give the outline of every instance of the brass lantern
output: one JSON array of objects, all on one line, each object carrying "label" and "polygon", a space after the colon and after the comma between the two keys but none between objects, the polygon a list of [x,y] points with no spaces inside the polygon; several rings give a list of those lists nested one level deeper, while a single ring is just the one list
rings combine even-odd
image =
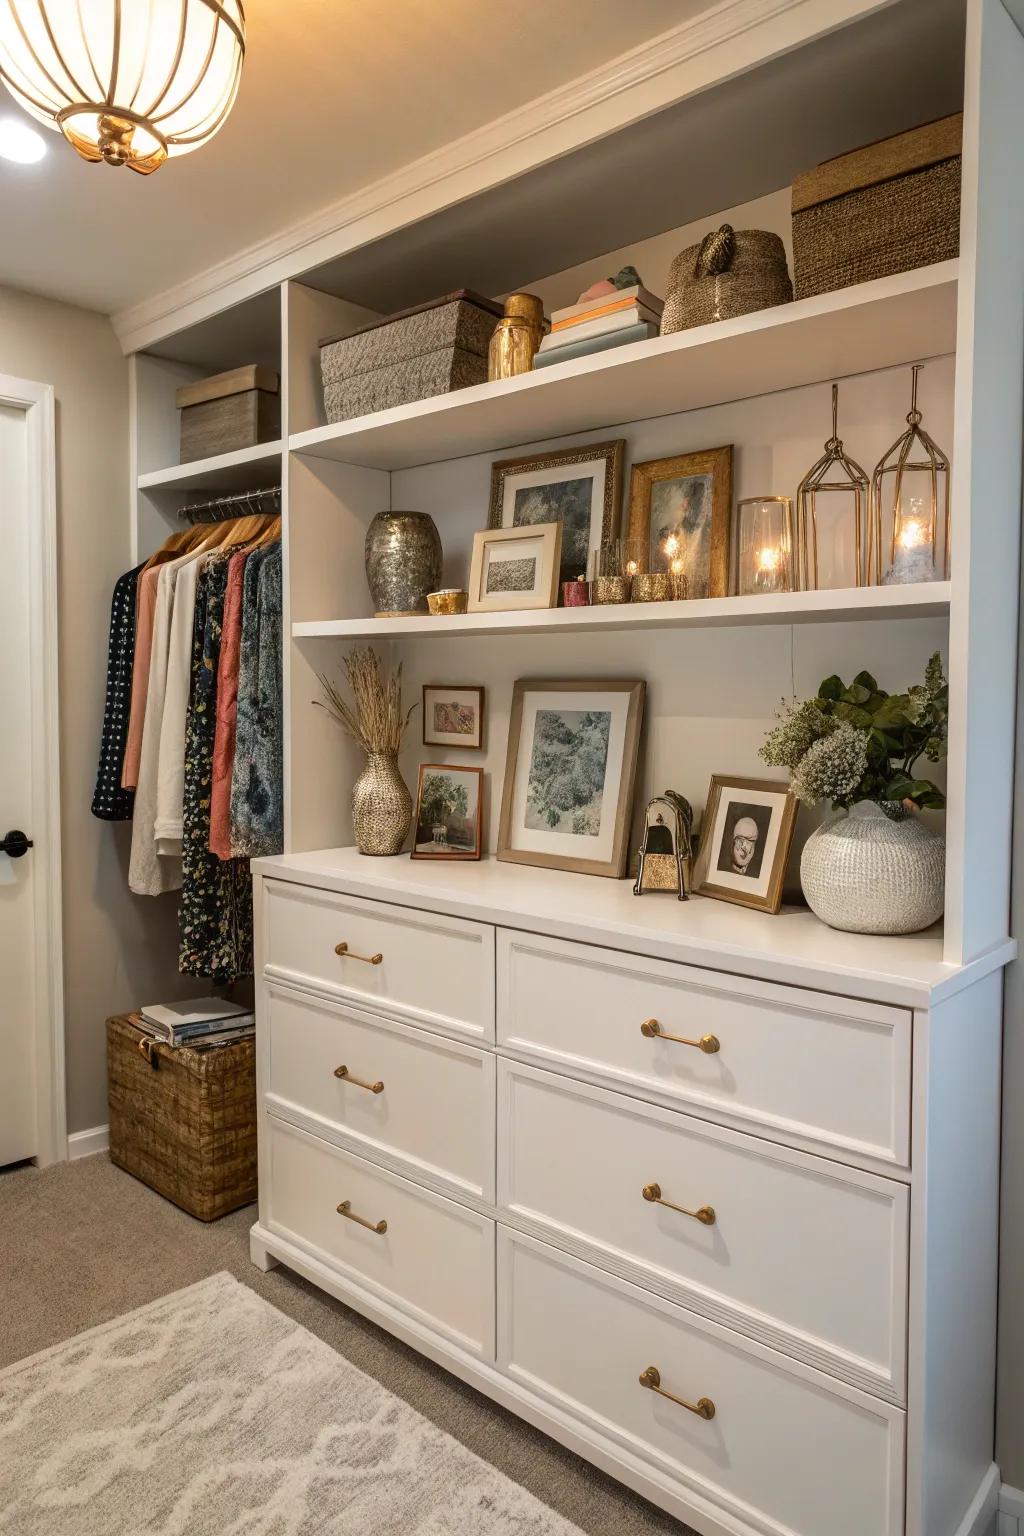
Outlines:
[{"label": "brass lantern", "polygon": [[838,385],[832,384],[832,435],[824,446],[824,452],[800,483],[797,495],[800,582],[805,590],[819,589],[823,567],[827,589],[865,586],[869,578],[869,481],[862,467],[847,455],[837,433],[838,405]]},{"label": "brass lantern", "polygon": [[917,406],[919,364],[912,367],[911,409],[906,418],[908,427],[875,467],[872,483],[872,579],[879,584],[902,584],[947,579],[950,565],[950,468],[948,459],[921,424],[922,415]]}]

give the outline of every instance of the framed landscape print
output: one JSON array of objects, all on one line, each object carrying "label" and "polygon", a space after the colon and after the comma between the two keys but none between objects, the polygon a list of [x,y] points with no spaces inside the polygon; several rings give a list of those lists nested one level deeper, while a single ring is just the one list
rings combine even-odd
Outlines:
[{"label": "framed landscape print", "polygon": [[481,749],[483,742],[484,687],[465,685],[425,685],[422,690],[423,745],[470,749]]},{"label": "framed landscape print", "polygon": [[554,607],[557,603],[559,560],[562,530],[556,521],[543,525],[490,530],[475,534],[473,548],[468,598],[468,612],[490,612]]},{"label": "framed landscape print", "polygon": [[695,892],[771,912],[779,911],[787,862],[793,835],[797,803],[787,784],[758,779],[730,778],[714,775],[711,782],[694,876]]},{"label": "framed landscape print", "polygon": [[558,582],[575,580],[588,574],[588,556],[619,537],[624,439],[495,462],[491,469],[490,528],[516,528],[526,525],[559,522],[563,528]]},{"label": "framed landscape print", "polygon": [[498,859],[621,879],[626,870],[631,809],[646,687],[642,681],[602,680],[567,681],[519,680],[514,685],[498,841]]},{"label": "framed landscape print", "polygon": [[632,465],[629,516],[629,543],[642,545],[649,553],[650,571],[680,571],[686,578],[688,598],[726,596],[729,589],[729,552],[732,515],[732,445]]},{"label": "framed landscape print", "polygon": [[483,770],[475,767],[456,767],[444,764],[421,764],[419,770],[415,815],[414,843],[411,857],[415,859],[479,860],[482,852],[482,800]]}]

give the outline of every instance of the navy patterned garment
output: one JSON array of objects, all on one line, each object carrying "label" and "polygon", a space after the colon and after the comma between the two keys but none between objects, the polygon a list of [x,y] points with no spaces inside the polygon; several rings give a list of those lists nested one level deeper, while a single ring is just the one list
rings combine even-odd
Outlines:
[{"label": "navy patterned garment", "polygon": [[146,562],[119,578],[114,587],[111,608],[105,707],[95,788],[91,808],[93,816],[108,821],[131,820],[135,791],[123,789],[121,782],[128,729],[135,645],[136,605],[138,578]]},{"label": "navy patterned garment", "polygon": [[238,685],[235,753],[231,789],[231,848],[233,856],[251,858],[283,852],[283,787],[282,612],[282,559],[280,543],[250,555],[246,568]]}]

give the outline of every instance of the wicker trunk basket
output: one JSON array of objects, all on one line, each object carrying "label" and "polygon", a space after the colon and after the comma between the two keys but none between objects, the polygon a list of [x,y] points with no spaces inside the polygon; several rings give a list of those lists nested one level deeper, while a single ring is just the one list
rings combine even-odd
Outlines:
[{"label": "wicker trunk basket", "polygon": [[791,301],[793,294],[783,242],[775,233],[756,230],[733,231],[728,224],[699,244],[684,249],[670,265],[669,290],[660,327],[663,335],[749,313]]},{"label": "wicker trunk basket", "polygon": [[107,1052],[110,1154],[112,1161],[200,1220],[211,1221],[257,1199],[255,1044],[251,1038],[204,1051],[181,1047],[173,1049],[150,1040],[127,1016],[107,1020]]},{"label": "wicker trunk basket", "polygon": [[794,276],[798,299],[957,257],[959,250],[962,115],[957,114],[828,161],[795,179],[792,188]]}]

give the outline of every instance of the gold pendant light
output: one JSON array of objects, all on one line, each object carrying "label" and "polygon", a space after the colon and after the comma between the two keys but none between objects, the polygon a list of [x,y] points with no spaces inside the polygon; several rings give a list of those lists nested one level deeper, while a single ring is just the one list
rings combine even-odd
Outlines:
[{"label": "gold pendant light", "polygon": [[190,152],[208,141],[224,123],[236,98],[245,48],[245,24],[242,0],[0,0],[0,79],[16,100],[38,121],[61,132],[83,158],[150,174],[170,157]]}]

